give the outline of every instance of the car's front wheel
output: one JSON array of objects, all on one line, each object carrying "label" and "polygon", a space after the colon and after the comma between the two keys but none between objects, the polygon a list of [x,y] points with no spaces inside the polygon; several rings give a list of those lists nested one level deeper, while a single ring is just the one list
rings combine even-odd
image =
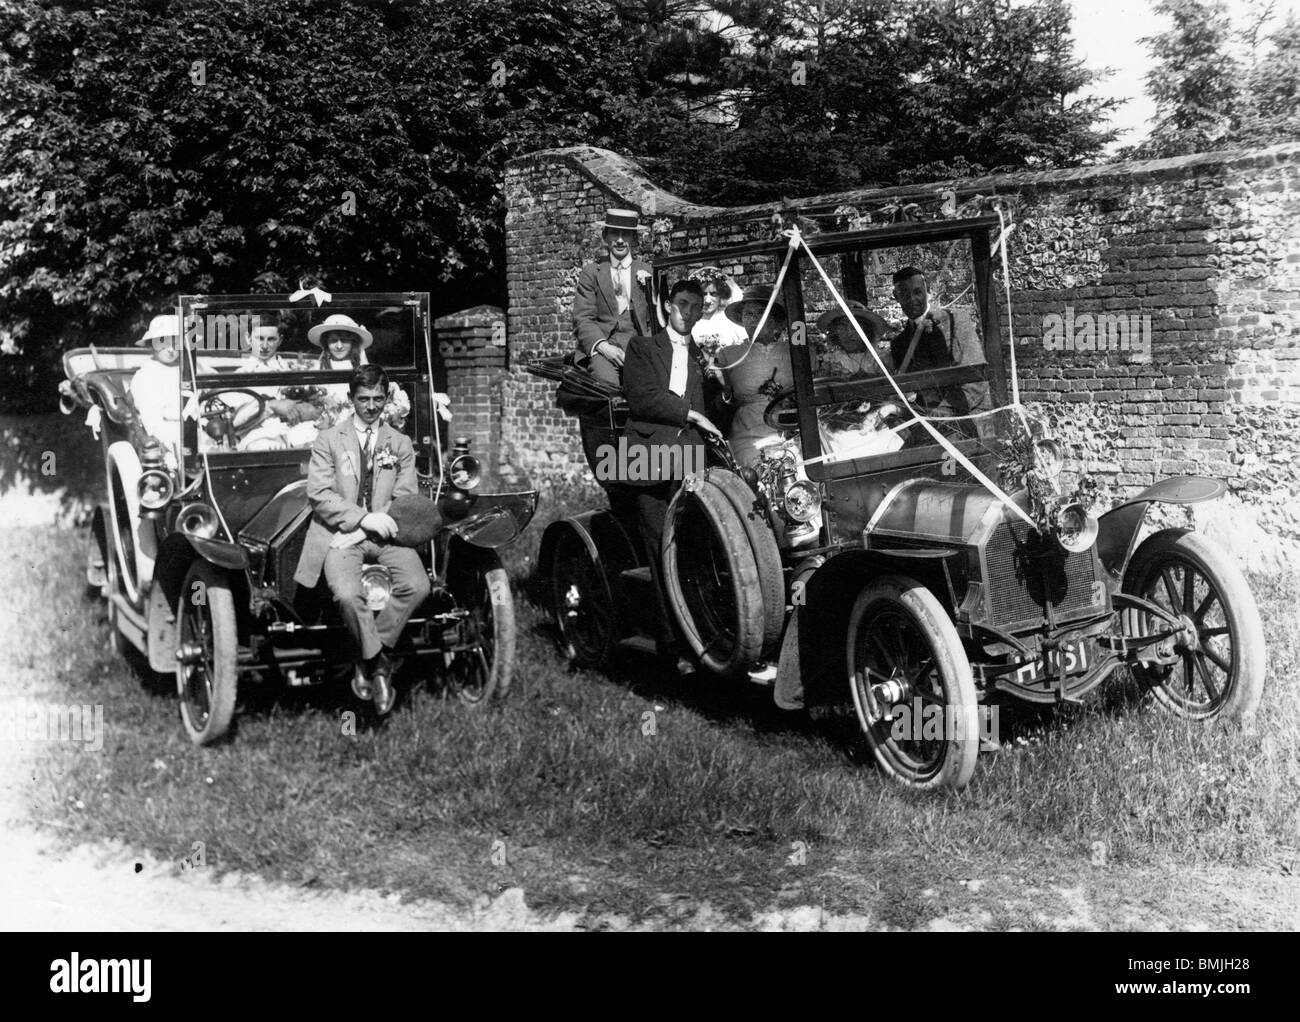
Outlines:
[{"label": "car's front wheel", "polygon": [[973,776],[979,749],[979,728],[977,698],[969,662],[952,622],[935,596],[914,580],[901,576],[884,576],[862,590],[851,610],[847,631],[847,658],[852,699],[863,734],[880,768],[892,778],[916,789],[963,788]]},{"label": "car's front wheel", "polygon": [[477,707],[485,706],[493,696],[504,697],[512,682],[515,663],[516,628],[513,598],[508,575],[505,569],[497,565],[476,570],[455,587],[456,600],[467,614],[463,621],[462,634],[467,648],[458,653],[450,674],[451,687],[461,702]]},{"label": "car's front wheel", "polygon": [[[1244,719],[1255,713],[1262,695],[1265,667],[1265,649],[1262,624],[1256,602],[1239,568],[1202,537],[1187,530],[1171,529],[1154,534],[1141,544],[1126,570],[1123,590],[1160,606],[1180,621],[1181,628],[1170,640],[1171,654],[1178,656],[1174,663],[1137,665],[1132,669],[1138,681],[1151,690],[1157,702],[1177,715],[1193,719]],[[1163,626],[1143,613],[1142,619],[1158,628]]]},{"label": "car's front wheel", "polygon": [[230,728],[236,704],[238,681],[238,637],[234,600],[227,577],[217,567],[197,558],[188,570],[177,603],[177,663],[176,674],[181,720],[191,741],[198,745],[208,745],[222,738]]}]

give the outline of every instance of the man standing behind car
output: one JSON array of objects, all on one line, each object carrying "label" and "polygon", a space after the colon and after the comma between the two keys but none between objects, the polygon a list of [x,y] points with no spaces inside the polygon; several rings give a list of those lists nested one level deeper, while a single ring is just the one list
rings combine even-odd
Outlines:
[{"label": "man standing behind car", "polygon": [[[579,365],[585,365],[593,376],[606,383],[620,385],[626,349],[633,336],[650,334],[656,329],[647,295],[652,270],[648,264],[635,258],[639,214],[636,210],[611,208],[606,211],[602,234],[607,256],[583,266],[577,281],[573,303],[573,318]],[[597,450],[605,445],[616,444],[619,434],[606,414],[581,417],[580,428],[584,454],[591,470],[596,475]],[[629,532],[633,527],[635,516],[633,497],[620,483],[602,480],[597,476],[609,499],[611,510]]]},{"label": "man standing behind car", "polygon": [[[314,587],[323,571],[358,655],[352,687],[359,698],[372,698],[379,714],[387,713],[393,706],[394,649],[411,615],[430,593],[430,582],[416,550],[387,542],[398,533],[398,525],[386,511],[396,497],[418,494],[413,447],[408,437],[380,420],[390,386],[386,373],[377,365],[362,365],[354,371],[348,385],[354,415],[319,434],[313,447],[308,470],[307,495],[314,513],[294,578],[299,585]],[[367,608],[361,585],[362,566],[369,561],[388,567],[392,583],[389,599],[377,616]]]}]

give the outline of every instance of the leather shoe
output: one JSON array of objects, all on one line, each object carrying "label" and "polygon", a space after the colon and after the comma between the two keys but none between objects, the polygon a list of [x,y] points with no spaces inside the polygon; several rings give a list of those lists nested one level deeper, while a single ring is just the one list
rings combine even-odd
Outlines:
[{"label": "leather shoe", "polygon": [[368,702],[373,696],[371,681],[367,676],[364,666],[360,661],[355,664],[351,684],[352,691],[357,698]]},{"label": "leather shoe", "polygon": [[392,710],[396,700],[396,692],[392,680],[394,665],[391,659],[386,655],[381,653],[371,677],[371,685],[373,692],[373,701],[376,713],[381,716],[387,715]]}]

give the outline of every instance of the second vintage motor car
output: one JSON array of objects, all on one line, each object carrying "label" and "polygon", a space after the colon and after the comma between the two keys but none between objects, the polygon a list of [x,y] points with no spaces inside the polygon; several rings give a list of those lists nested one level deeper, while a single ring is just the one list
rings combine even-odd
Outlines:
[{"label": "second vintage motor car", "polygon": [[[367,360],[384,366],[393,387],[390,423],[411,438],[421,493],[441,511],[442,527],[417,549],[432,581],[432,593],[409,621],[397,652],[409,663],[404,677],[438,679],[467,702],[480,706],[509,688],[515,662],[515,615],[510,583],[495,551],[521,534],[537,507],[537,491],[485,470],[462,438],[445,444],[433,377],[428,293],[334,294],[322,307],[289,295],[183,295],[175,306],[181,336],[174,375],[166,379],[183,411],[179,436],[150,436],[129,397],[131,376],[155,355],[148,347],[83,348],[64,355],[63,408],[85,407],[103,445],[106,499],[93,512],[95,544],[87,580],[106,603],[113,646],[131,645],[147,659],[149,670],[174,675],[183,728],[195,744],[209,744],[229,732],[244,681],[297,685],[350,676],[348,638],[324,581],[309,590],[294,583],[294,574],[312,513],[306,494],[307,465],[316,431],[348,414],[348,370],[320,369],[320,350],[307,343],[308,328],[340,313],[366,326],[373,340]],[[253,323],[277,323],[281,350],[273,372],[254,363],[247,341]],[[369,607],[377,611],[389,597],[388,570],[372,564],[362,574]],[[292,427],[274,413],[285,402],[308,409]]]}]

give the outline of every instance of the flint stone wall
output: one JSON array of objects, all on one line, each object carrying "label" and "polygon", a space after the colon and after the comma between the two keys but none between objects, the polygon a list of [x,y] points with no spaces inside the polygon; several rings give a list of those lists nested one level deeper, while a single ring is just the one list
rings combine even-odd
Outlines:
[{"label": "flint stone wall", "polygon": [[[1232,488],[1228,501],[1273,536],[1300,539],[1300,250],[1300,143],[1255,151],[971,179],[889,189],[867,189],[759,206],[728,208],[693,205],[659,189],[635,163],[606,150],[579,147],[538,152],[512,161],[506,171],[509,363],[501,383],[503,453],[543,484],[586,476],[574,422],[553,406],[553,385],[521,372],[521,360],[572,349],[571,304],[577,269],[600,253],[600,225],[606,205],[639,207],[643,213],[642,253],[746,242],[771,236],[773,213],[790,210],[825,222],[832,212],[847,226],[903,215],[939,219],[943,204],[968,211],[996,193],[1012,205],[1017,225],[1009,248],[1013,321],[1023,398],[1083,454],[1083,466],[1120,498],[1170,474],[1193,473],[1223,478]],[[1070,309],[1075,320],[1101,314],[1150,317],[1150,351],[1048,350],[1053,316],[1064,318]]]}]

